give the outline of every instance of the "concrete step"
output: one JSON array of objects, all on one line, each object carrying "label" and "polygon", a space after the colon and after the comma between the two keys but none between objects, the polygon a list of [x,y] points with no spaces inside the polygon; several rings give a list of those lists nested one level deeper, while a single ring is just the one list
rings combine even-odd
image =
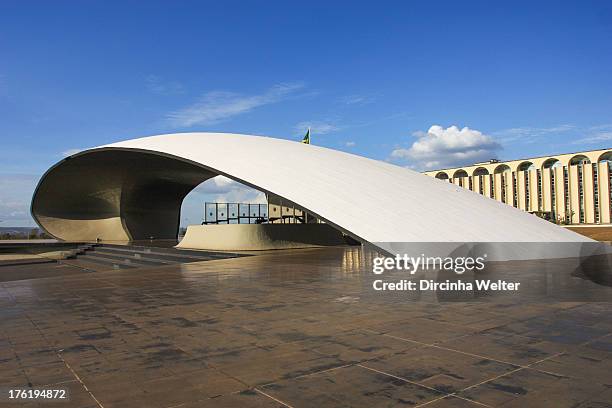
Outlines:
[{"label": "concrete step", "polygon": [[94,272],[110,270],[115,269],[112,265],[105,263],[96,262],[92,260],[91,261],[85,260],[78,258],[72,259],[66,259],[59,262],[70,266],[77,267],[85,271],[90,272]]},{"label": "concrete step", "polygon": [[52,259],[44,258],[34,258],[16,259],[4,260],[0,260],[0,267],[6,266],[27,265],[43,264],[50,263],[57,263],[57,261]]},{"label": "concrete step", "polygon": [[80,256],[79,258],[84,259],[84,258],[94,256],[92,257],[107,259],[111,261],[115,261],[134,264],[144,266],[159,266],[171,264],[176,263],[174,262],[162,261],[156,260],[152,258],[139,256],[139,254],[120,253],[112,252],[107,252],[100,250],[93,250],[95,251],[90,251],[85,255]]},{"label": "concrete step", "polygon": [[75,259],[77,256],[85,254],[88,251],[92,249],[97,245],[95,244],[81,244],[83,245],[79,245],[75,248],[70,250],[64,259]]},{"label": "concrete step", "polygon": [[98,271],[112,269],[124,269],[146,267],[155,267],[174,264],[223,259],[246,255],[230,253],[189,250],[180,250],[173,248],[148,247],[140,245],[121,245],[93,243],[89,244],[80,244],[71,249],[63,262],[89,270]]},{"label": "concrete step", "polygon": [[247,256],[249,255],[229,252],[212,251],[202,250],[184,249],[161,247],[151,247],[139,245],[128,245],[130,246],[111,244],[103,244],[103,247],[108,248],[113,248],[119,250],[127,250],[137,252],[144,252],[149,253],[153,252],[161,254],[176,255],[199,258],[205,256],[215,258],[222,258],[243,256]]},{"label": "concrete step", "polygon": [[138,262],[150,262],[162,265],[168,265],[206,260],[210,260],[210,258],[186,258],[175,256],[167,256],[163,254],[152,254],[136,252],[132,253],[125,251],[117,251],[106,248],[99,248],[90,253],[100,256],[104,255],[105,256],[117,258],[134,260]]},{"label": "concrete step", "polygon": [[175,263],[181,263],[219,259],[224,259],[239,256],[238,254],[200,251],[185,251],[173,249],[159,248],[136,247],[120,246],[110,246],[105,245],[94,248],[94,252],[113,254],[121,254],[138,255],[146,259],[148,258],[160,260],[166,260]]},{"label": "concrete step", "polygon": [[134,268],[146,266],[150,266],[152,265],[138,264],[131,262],[127,262],[122,260],[118,260],[87,254],[88,255],[79,256],[76,260],[82,261],[109,266],[109,269],[121,269]]}]

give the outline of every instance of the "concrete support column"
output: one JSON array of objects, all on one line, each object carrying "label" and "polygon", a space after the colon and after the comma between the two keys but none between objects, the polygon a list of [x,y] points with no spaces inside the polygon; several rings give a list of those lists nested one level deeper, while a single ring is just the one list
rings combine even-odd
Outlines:
[{"label": "concrete support column", "polygon": [[517,179],[518,195],[518,208],[527,211],[526,202],[526,184],[525,171],[518,171],[516,174]]},{"label": "concrete support column", "polygon": [[580,200],[579,196],[578,173],[578,166],[574,165],[568,167],[569,180],[570,204],[570,215],[573,210],[573,214],[571,218],[572,224],[578,224],[579,222]]},{"label": "concrete support column", "polygon": [[528,211],[539,211],[538,204],[538,188],[537,171],[533,170],[531,171],[527,171],[527,176],[529,179],[529,185],[530,201]]},{"label": "concrete support column", "polygon": [[608,223],[612,222],[611,220],[612,204],[610,198],[610,170],[607,162],[602,162],[598,163],[599,171],[599,193],[600,213],[600,217],[601,223]]},{"label": "concrete support column", "polygon": [[585,223],[595,223],[594,195],[594,177],[593,168],[591,164],[585,164],[583,167],[583,181],[584,201]]},{"label": "concrete support column", "polygon": [[493,175],[494,179],[494,198],[498,201],[503,202],[502,196],[503,198],[502,183],[502,175],[503,174],[499,173]]},{"label": "concrete support column", "polygon": [[565,193],[564,174],[563,167],[555,167],[553,170],[555,174],[555,183],[556,205],[556,212],[558,218],[565,219],[566,214],[565,207],[566,209],[565,197]]},{"label": "concrete support column", "polygon": [[551,186],[551,169],[547,168],[542,170],[542,211],[553,211],[552,204],[552,194],[553,194]]},{"label": "concrete support column", "polygon": [[485,175],[484,177],[483,175],[484,185],[484,194],[485,196],[490,198],[494,198],[494,193],[492,196],[491,191],[493,189],[491,189],[493,181],[493,176],[491,175]]},{"label": "concrete support column", "polygon": [[516,176],[517,180],[517,184],[518,182],[518,173],[516,172],[508,172],[506,177],[507,183],[507,193],[506,197],[508,205],[514,206],[514,200],[515,190],[514,181],[513,181]]}]

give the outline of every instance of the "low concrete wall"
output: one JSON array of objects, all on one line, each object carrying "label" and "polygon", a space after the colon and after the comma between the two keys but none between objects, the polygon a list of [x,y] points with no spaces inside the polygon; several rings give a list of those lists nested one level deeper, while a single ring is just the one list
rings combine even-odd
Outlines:
[{"label": "low concrete wall", "polygon": [[220,224],[218,225],[197,225],[189,226],[185,236],[177,246],[178,248],[191,249],[226,250],[232,251],[245,250],[260,250],[302,248],[325,246],[344,245],[345,241],[341,233],[327,224]]}]

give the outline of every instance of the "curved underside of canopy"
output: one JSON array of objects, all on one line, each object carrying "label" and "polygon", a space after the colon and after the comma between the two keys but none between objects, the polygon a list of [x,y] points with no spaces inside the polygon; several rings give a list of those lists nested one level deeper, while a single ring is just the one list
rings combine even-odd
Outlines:
[{"label": "curved underside of canopy", "polygon": [[73,241],[106,240],[175,239],[178,231],[182,201],[191,190],[204,181],[217,175],[222,175],[280,198],[312,214],[362,242],[590,242],[590,240],[535,216],[454,185],[392,164],[326,148],[268,137],[214,133],[183,133],[154,136],[120,142],[80,152],[64,159],[47,171],[40,181],[34,194],[31,209],[33,217],[44,230],[56,238]]}]

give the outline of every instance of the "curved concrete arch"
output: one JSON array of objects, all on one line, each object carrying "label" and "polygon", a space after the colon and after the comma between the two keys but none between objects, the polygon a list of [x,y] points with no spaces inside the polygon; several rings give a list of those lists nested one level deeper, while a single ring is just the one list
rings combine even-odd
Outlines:
[{"label": "curved concrete arch", "polygon": [[466,170],[462,169],[457,169],[453,174],[453,178],[458,178],[467,177],[469,176]]},{"label": "curved concrete arch", "polygon": [[490,173],[488,169],[484,167],[477,167],[477,168],[473,170],[472,175],[474,176],[489,175]]},{"label": "curved concrete arch", "polygon": [[534,163],[530,161],[522,161],[516,165],[516,167],[515,171],[530,171],[534,169]]},{"label": "curved concrete arch", "polygon": [[591,163],[591,159],[585,155],[583,154],[579,154],[571,157],[568,161],[568,165],[575,165],[579,163],[575,161],[577,160],[582,163],[590,164]]},{"label": "curved concrete arch", "polygon": [[134,150],[110,149],[103,148],[86,151],[64,159],[44,174],[35,191],[31,209],[34,220],[51,235],[64,240],[94,240],[119,241],[148,239],[152,237],[158,239],[175,239],[177,235],[182,200],[194,188],[202,182],[218,174],[196,165],[162,155]]},{"label": "curved concrete arch", "polygon": [[59,162],[43,176],[34,194],[31,210],[35,219],[42,228],[57,238],[69,240],[114,239],[176,238],[181,201],[188,192],[203,181],[219,174],[281,198],[312,214],[362,242],[582,242],[590,240],[539,218],[449,183],[440,183],[431,177],[391,164],[321,147],[268,137],[213,133],[186,133],[146,137],[112,144],[78,153]]},{"label": "curved concrete arch", "polygon": [[447,180],[449,179],[449,175],[445,172],[441,171],[441,172],[436,173],[435,177],[436,179]]},{"label": "curved concrete arch", "polygon": [[612,150],[611,150],[601,154],[597,159],[596,162],[598,162],[598,163],[605,160],[610,161],[612,161]]},{"label": "curved concrete arch", "polygon": [[506,164],[499,164],[501,165],[497,165],[494,170],[494,174],[498,174],[506,172],[511,172],[511,167]]},{"label": "curved concrete arch", "polygon": [[555,157],[550,157],[543,161],[541,166],[539,167],[543,170],[544,169],[555,167],[553,166],[558,165],[561,163],[559,159]]}]

